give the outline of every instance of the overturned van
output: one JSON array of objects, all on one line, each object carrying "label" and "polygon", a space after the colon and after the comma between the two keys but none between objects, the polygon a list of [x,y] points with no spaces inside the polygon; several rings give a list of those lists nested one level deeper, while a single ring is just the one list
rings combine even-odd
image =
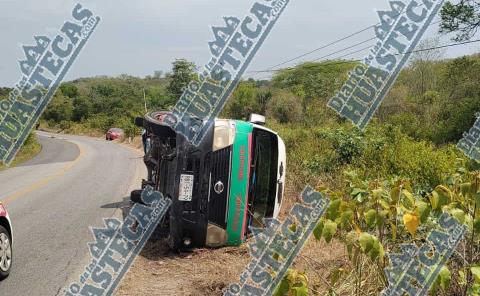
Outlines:
[{"label": "overturned van", "polygon": [[[249,226],[262,227],[263,218],[278,216],[284,192],[286,165],[286,155],[284,142],[276,133],[264,127],[265,119],[259,115],[252,115],[250,122],[225,119],[216,119],[213,126],[208,132],[198,146],[191,145],[183,135],[177,133],[162,121],[168,113],[160,111],[149,113],[143,118],[136,118],[136,125],[145,128],[146,152],[144,159],[148,172],[148,178],[142,182],[142,188],[149,185],[162,192],[164,196],[172,199],[172,205],[164,223],[168,230],[171,247],[177,249],[208,246],[213,247],[228,245],[238,245],[244,241],[249,232]],[[132,200],[138,200],[139,191],[133,191]]]}]

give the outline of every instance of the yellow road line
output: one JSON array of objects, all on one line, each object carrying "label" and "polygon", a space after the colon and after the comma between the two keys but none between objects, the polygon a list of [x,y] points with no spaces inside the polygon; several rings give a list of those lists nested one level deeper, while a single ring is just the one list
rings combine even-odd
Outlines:
[{"label": "yellow road line", "polygon": [[79,149],[79,154],[76,159],[69,163],[63,167],[56,173],[29,185],[23,189],[12,194],[3,199],[3,204],[7,204],[27,194],[45,186],[52,181],[57,179],[65,175],[68,171],[72,169],[74,165],[78,163],[78,161],[84,156],[84,151],[80,145],[77,145]]}]

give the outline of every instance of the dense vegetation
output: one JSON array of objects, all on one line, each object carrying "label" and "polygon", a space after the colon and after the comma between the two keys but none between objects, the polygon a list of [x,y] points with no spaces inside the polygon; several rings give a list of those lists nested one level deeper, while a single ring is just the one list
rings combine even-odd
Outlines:
[{"label": "dense vegetation", "polygon": [[127,136],[138,135],[139,131],[133,124],[133,118],[145,114],[146,110],[168,109],[172,107],[181,93],[182,88],[195,76],[195,66],[190,62],[183,60],[178,60],[173,63],[173,71],[162,78],[162,72],[156,71],[153,76],[149,76],[143,79],[126,75],[121,75],[115,78],[107,77],[84,78],[62,84],[42,117],[41,122],[43,126],[71,133],[86,133],[99,132],[103,133],[111,127],[118,127],[124,129]]}]

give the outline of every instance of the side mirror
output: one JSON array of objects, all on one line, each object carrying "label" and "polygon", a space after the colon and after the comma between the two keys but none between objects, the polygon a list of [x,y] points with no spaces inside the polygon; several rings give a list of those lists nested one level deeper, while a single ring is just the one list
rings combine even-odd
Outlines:
[{"label": "side mirror", "polygon": [[265,125],[265,123],[266,121],[264,116],[257,114],[251,114],[250,117],[249,122],[260,125]]},{"label": "side mirror", "polygon": [[136,126],[141,127],[145,126],[144,125],[144,118],[140,117],[136,117],[134,122]]}]

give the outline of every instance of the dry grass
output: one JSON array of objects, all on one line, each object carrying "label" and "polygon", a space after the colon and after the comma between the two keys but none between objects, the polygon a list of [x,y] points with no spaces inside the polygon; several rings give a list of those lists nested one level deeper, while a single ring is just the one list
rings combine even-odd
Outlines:
[{"label": "dry grass", "polygon": [[[228,247],[217,249],[197,249],[190,253],[175,253],[170,251],[165,241],[151,239],[136,260],[123,280],[116,294],[117,296],[144,295],[223,295],[224,290],[232,283],[238,282],[241,273],[251,260],[246,245],[239,247]],[[293,267],[308,274],[314,294],[323,295],[322,291],[329,290],[325,280],[333,266],[344,266],[346,262],[345,251],[342,245],[335,241],[329,244],[317,241],[312,237],[307,243],[295,262]],[[292,197],[285,200],[285,209],[289,209],[296,199]],[[284,210],[282,216],[286,214],[288,210]]]},{"label": "dry grass", "polygon": [[[14,167],[27,161],[31,159],[37,155],[42,149],[42,147],[38,142],[34,136],[33,138],[29,138],[25,143],[24,145],[17,154],[15,158],[9,167]],[[0,163],[0,170],[3,170],[9,168],[4,165]]]}]

